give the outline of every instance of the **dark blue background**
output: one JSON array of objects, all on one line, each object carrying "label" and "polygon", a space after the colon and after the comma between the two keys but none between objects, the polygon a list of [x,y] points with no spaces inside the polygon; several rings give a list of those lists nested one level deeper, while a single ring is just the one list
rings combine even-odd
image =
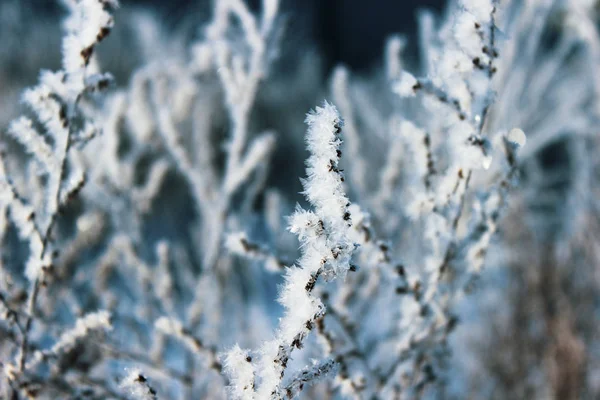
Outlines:
[{"label": "dark blue background", "polygon": [[[282,0],[283,15],[286,19],[286,39],[299,44],[317,44],[327,66],[341,62],[350,66],[355,70],[365,70],[381,59],[386,38],[391,34],[398,33],[407,35],[409,39],[409,52],[414,49],[414,38],[416,31],[416,15],[419,8],[428,8],[440,12],[447,2],[443,0]],[[123,7],[137,6],[150,7],[159,14],[167,27],[174,30],[179,29],[184,21],[188,25],[193,22],[193,17],[197,16],[198,25],[209,16],[212,1],[206,0],[120,0]],[[37,11],[53,13],[58,11],[58,0],[21,0]],[[258,10],[261,0],[247,0],[253,8]]]}]

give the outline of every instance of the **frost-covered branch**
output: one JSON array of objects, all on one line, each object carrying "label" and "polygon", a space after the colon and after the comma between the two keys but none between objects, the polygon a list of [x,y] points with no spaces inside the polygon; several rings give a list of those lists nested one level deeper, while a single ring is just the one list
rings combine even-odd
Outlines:
[{"label": "frost-covered branch", "polygon": [[19,190],[11,181],[4,161],[1,169],[2,195],[8,202],[12,217],[23,239],[29,241],[29,257],[25,272],[30,283],[20,350],[18,357],[18,370],[22,373],[26,366],[30,330],[33,321],[38,293],[42,284],[46,284],[45,275],[51,268],[51,234],[60,210],[81,188],[86,176],[80,169],[72,145],[81,131],[86,129],[86,115],[79,105],[82,96],[89,92],[104,88],[111,79],[110,75],[94,73],[93,59],[94,47],[107,36],[114,24],[110,10],[118,5],[116,1],[98,0],[83,0],[66,3],[70,10],[70,15],[65,22],[66,33],[63,42],[63,69],[57,72],[43,71],[40,76],[38,85],[24,92],[23,101],[32,111],[35,121],[27,117],[19,117],[9,127],[8,134],[17,141],[34,157],[46,179],[42,204],[37,205],[18,194]]},{"label": "frost-covered branch", "polygon": [[151,386],[147,378],[137,369],[132,369],[126,377],[120,382],[120,389],[130,395],[132,399],[139,400],[155,400],[158,398],[156,390]]},{"label": "frost-covered branch", "polygon": [[[293,266],[286,270],[285,283],[281,289],[279,301],[285,307],[285,314],[281,320],[274,340],[264,343],[261,349],[259,360],[254,363],[257,385],[255,395],[259,398],[279,398],[287,395],[282,390],[281,381],[284,375],[293,350],[301,348],[306,337],[314,327],[317,320],[324,315],[325,309],[321,301],[313,295],[313,290],[320,277],[332,279],[338,276],[344,276],[351,267],[350,260],[355,246],[350,237],[351,216],[348,208],[350,203],[343,190],[344,177],[338,166],[341,153],[339,149],[341,142],[340,136],[343,123],[335,107],[327,102],[306,117],[306,122],[309,126],[306,138],[307,146],[311,154],[307,162],[307,178],[302,181],[306,198],[313,207],[314,211],[304,210],[298,206],[295,212],[290,218],[290,231],[298,235],[301,242],[302,255],[298,262],[298,266]],[[238,398],[252,398],[251,394],[240,394]]]},{"label": "frost-covered branch", "polygon": [[285,261],[279,258],[266,248],[257,243],[252,242],[244,232],[229,233],[225,240],[225,247],[230,253],[252,260],[259,260],[265,262],[265,268],[270,271],[274,272],[278,272],[285,268],[288,263]]},{"label": "frost-covered branch", "polygon": [[112,326],[110,320],[110,314],[105,311],[100,311],[95,313],[91,313],[77,320],[74,328],[61,334],[58,340],[49,350],[35,352],[33,358],[25,367],[30,370],[43,361],[48,359],[70,351],[74,349],[78,341],[82,340],[89,336],[93,331],[111,330]]}]

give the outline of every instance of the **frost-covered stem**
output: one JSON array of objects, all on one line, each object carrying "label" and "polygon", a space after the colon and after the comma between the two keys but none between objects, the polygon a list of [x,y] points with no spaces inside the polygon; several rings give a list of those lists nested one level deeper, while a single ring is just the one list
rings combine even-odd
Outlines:
[{"label": "frost-covered stem", "polygon": [[[265,75],[268,63],[267,46],[279,5],[279,0],[264,0],[262,17],[260,24],[241,0],[216,1],[214,22],[207,28],[207,35],[215,47],[217,71],[224,89],[229,117],[232,127],[231,138],[227,148],[227,156],[224,174],[220,190],[222,195],[215,203],[215,208],[210,215],[212,230],[209,235],[209,240],[204,261],[207,270],[213,269],[218,261],[222,250],[220,246],[228,214],[232,194],[242,181],[239,174],[247,175],[257,167],[256,162],[249,162],[256,158],[251,149],[244,154],[247,143],[248,127],[251,109],[259,86]],[[227,42],[226,33],[230,14],[239,20],[243,29],[250,52],[248,60],[230,54],[231,49]],[[267,156],[271,150],[264,148],[262,158]],[[260,138],[255,140],[255,145],[259,145]]]},{"label": "frost-covered stem", "polygon": [[4,319],[8,320],[9,324],[13,324],[16,325],[21,334],[25,333],[22,325],[19,320],[20,315],[19,311],[12,308],[7,302],[1,292],[0,294],[0,311],[3,311],[0,315],[0,320],[4,320]]},{"label": "frost-covered stem", "polygon": [[[199,208],[199,212],[206,213],[210,210],[208,204],[211,199],[209,186],[202,171],[195,167],[186,150],[180,141],[176,126],[171,115],[169,105],[165,102],[168,97],[168,87],[162,79],[166,79],[161,76],[160,69],[157,72],[156,67],[144,72],[151,78],[149,80],[154,79],[151,94],[152,99],[156,116],[158,131],[162,139],[167,151],[183,176],[189,183],[195,202]],[[183,73],[182,71],[176,70],[176,73]]]},{"label": "frost-covered stem", "polygon": [[[499,56],[496,47],[496,27],[495,22],[496,18],[497,4],[498,0],[492,0],[492,10],[490,15],[489,38],[489,47],[487,51],[489,59],[487,71],[487,75],[490,82],[496,72],[496,68],[494,65],[494,60]],[[479,122],[478,129],[479,134],[481,135],[486,121],[489,110],[492,104],[492,100],[489,95],[485,100],[485,104],[483,108]]]},{"label": "frost-covered stem", "polygon": [[[47,251],[52,229],[58,216],[58,210],[61,196],[61,185],[54,185],[54,193],[49,194],[52,202],[54,211],[50,216],[50,220],[48,223],[43,235],[42,249],[40,258],[43,259]],[[67,165],[69,150],[71,146],[72,130],[73,125],[69,120],[67,135],[66,135],[63,148],[59,150],[61,155],[60,166],[58,177],[58,182],[62,183],[65,178],[66,169]],[[80,97],[79,95],[72,107],[76,107]]]},{"label": "frost-covered stem", "polygon": [[[352,387],[358,396],[361,392],[364,398],[369,396],[365,391],[372,383],[377,382],[381,379],[376,372],[371,369],[366,356],[355,334],[355,330],[352,325],[348,322],[348,318],[338,312],[335,306],[329,303],[325,298],[324,302],[328,314],[332,316],[337,322],[346,337],[350,342],[351,350],[339,353],[335,356],[335,360],[341,364],[341,376],[342,379],[348,379]],[[345,357],[351,357],[359,360],[362,365],[362,370],[367,376],[367,382],[362,384],[358,384],[349,377],[349,367],[345,361]],[[317,323],[318,330],[328,343],[334,354],[334,341],[327,334],[325,330],[324,317]]]},{"label": "frost-covered stem", "polygon": [[336,364],[334,360],[328,360],[304,369],[298,373],[296,375],[291,381],[282,391],[285,395],[285,399],[293,399],[301,393],[305,386],[313,384],[324,378],[335,369]]},{"label": "frost-covered stem", "polygon": [[453,233],[455,233],[458,227],[458,224],[462,215],[467,194],[470,185],[472,174],[472,170],[468,170],[463,189],[460,198],[459,204],[457,208],[457,212],[452,222]]},{"label": "frost-covered stem", "polygon": [[227,211],[229,208],[229,198],[221,199],[221,202],[215,206],[217,208],[213,211],[213,215],[208,217],[211,220],[210,225],[212,228],[206,249],[205,250],[206,253],[203,259],[203,264],[208,272],[215,269],[220,258],[222,249],[221,245],[222,237],[224,231],[227,218]]},{"label": "frost-covered stem", "polygon": [[[230,118],[233,124],[233,129],[225,175],[226,177],[230,174],[234,173],[240,162],[246,142],[249,113],[255,98],[258,86],[264,75],[267,62],[265,56],[267,48],[267,42],[275,15],[271,8],[278,9],[278,0],[263,1],[263,13],[262,26],[259,27],[256,20],[241,0],[228,0],[225,2],[230,8],[229,12],[238,17],[248,38],[248,43],[251,48],[251,53],[248,68],[242,76],[242,81],[237,83],[236,91],[227,90],[230,86],[227,82],[223,82],[228,99]],[[219,74],[222,80],[227,79],[225,75]]]},{"label": "frost-covered stem", "polygon": [[[168,88],[161,73],[161,67],[155,66],[149,67],[145,74],[154,79],[152,83],[151,97],[154,111],[156,115],[158,132],[170,157],[185,180],[188,182],[197,211],[205,220],[203,233],[204,238],[204,266],[213,266],[218,258],[220,240],[218,239],[222,233],[218,232],[227,217],[225,211],[228,207],[229,199],[226,197],[220,198],[213,193],[216,191],[210,178],[213,175],[205,176],[204,171],[195,165],[180,140],[180,136],[170,111],[169,105],[165,102],[168,97]],[[184,72],[176,70],[177,74]]]},{"label": "frost-covered stem", "polygon": [[124,378],[120,385],[120,388],[125,391],[132,395],[134,399],[139,400],[156,400],[158,399],[156,390],[151,386],[147,378],[138,370],[134,369]]},{"label": "frost-covered stem", "polygon": [[[386,206],[392,197],[394,192],[397,187],[402,175],[402,171],[401,167],[404,154],[404,142],[398,138],[394,138],[389,146],[387,151],[385,163],[380,174],[379,179],[378,192],[375,198],[374,202],[377,215],[383,215],[385,211]],[[394,133],[398,131],[401,124],[401,116],[395,115],[388,120],[389,131]]]},{"label": "frost-covered stem", "polygon": [[[108,35],[113,24],[112,16],[107,10],[108,6],[116,7],[119,3],[115,0],[88,0],[70,4],[71,13],[69,30],[63,40],[63,79],[63,92],[58,95],[61,101],[51,100],[58,103],[59,110],[54,110],[50,105],[34,98],[36,94],[35,90],[26,94],[26,99],[51,131],[59,148],[53,150],[60,156],[52,163],[58,165],[58,172],[51,169],[48,180],[51,190],[45,206],[49,213],[49,219],[43,231],[39,253],[40,263],[44,262],[49,245],[51,232],[56,220],[60,205],[62,184],[65,179],[66,168],[73,131],[73,123],[82,94],[89,90],[94,90],[101,86],[100,81],[108,82],[110,77],[101,76],[88,83],[87,69],[94,50],[94,46]],[[19,372],[23,372],[27,356],[28,342],[43,271],[38,271],[31,283],[26,308],[26,318],[19,359]],[[40,85],[38,96],[52,97],[44,92],[43,85]],[[52,76],[47,73],[45,85],[52,83]],[[47,115],[58,111],[58,115]],[[92,24],[92,29],[87,25]]]},{"label": "frost-covered stem", "polygon": [[293,266],[286,270],[285,282],[281,290],[279,302],[285,307],[285,313],[281,320],[274,340],[263,345],[259,362],[255,368],[259,384],[256,393],[258,399],[279,398],[283,396],[280,385],[293,349],[302,347],[305,338],[325,312],[325,308],[319,299],[312,293],[320,277],[334,278],[347,272],[350,268],[350,259],[355,246],[350,238],[351,216],[348,208],[350,204],[343,190],[344,177],[338,167],[341,141],[339,137],[342,123],[336,108],[325,102],[323,107],[319,107],[307,116],[306,121],[309,126],[306,139],[308,148],[311,154],[307,162],[307,178],[303,182],[305,196],[314,208],[314,212],[304,210],[299,207],[290,219],[290,231],[298,235],[302,244],[301,248],[302,254],[297,266]]},{"label": "frost-covered stem", "polygon": [[[51,397],[54,398],[72,398],[76,385],[81,385],[90,386],[101,391],[104,398],[123,400],[131,400],[131,398],[118,393],[110,387],[108,383],[100,379],[91,378],[81,374],[75,377],[66,378],[56,374],[50,379],[44,379],[38,376],[28,376],[28,381],[19,383],[17,388],[17,382],[11,382],[11,386],[13,393],[24,392],[23,398],[31,399],[41,397],[35,393],[37,388],[41,385],[55,393],[56,396],[60,395],[60,397]],[[17,397],[6,397],[12,399],[20,399]]]},{"label": "frost-covered stem", "polygon": [[31,288],[28,293],[28,297],[26,311],[26,320],[23,333],[20,349],[19,366],[19,372],[23,372],[25,367],[25,363],[27,355],[27,351],[29,340],[29,335],[31,328],[33,320],[33,314],[39,290],[40,283],[39,282],[39,278],[36,278],[34,282],[31,283]]},{"label": "frost-covered stem", "polygon": [[209,366],[221,374],[222,371],[222,367],[217,358],[216,351],[212,348],[205,346],[200,339],[194,336],[189,330],[185,328],[181,322],[172,318],[162,317],[155,322],[155,328],[162,333],[173,337],[180,341],[190,350],[194,353],[201,355],[208,355],[210,359],[210,363]]},{"label": "frost-covered stem", "polygon": [[209,215],[211,211],[210,205],[211,199],[207,183],[203,176],[202,171],[195,168],[185,150],[178,141],[178,134],[168,110],[168,106],[160,100],[166,96],[166,92],[157,88],[157,90],[153,91],[153,96],[156,103],[156,108],[159,132],[165,144],[167,150],[183,176],[189,183],[194,200],[199,212],[204,216]]},{"label": "frost-covered stem", "polygon": [[423,66],[424,71],[424,75],[429,75],[433,66],[432,48],[436,48],[433,44],[436,37],[434,17],[432,12],[425,10],[421,10],[418,14],[418,33],[419,57]]},{"label": "frost-covered stem", "polygon": [[417,92],[421,90],[425,93],[434,97],[441,102],[445,104],[449,107],[455,110],[460,120],[465,120],[468,115],[462,107],[459,100],[450,96],[442,89],[438,87],[430,80],[426,78],[419,78],[416,82],[414,86],[412,87],[415,92]]},{"label": "frost-covered stem", "polygon": [[270,250],[248,238],[244,232],[240,232],[236,233],[231,233],[226,236],[224,247],[232,254],[252,260],[259,260],[265,262],[265,267],[268,271],[275,272],[283,270],[289,263],[273,254]]},{"label": "frost-covered stem", "polygon": [[[40,282],[41,274],[37,274],[36,278],[31,284],[30,289],[28,293],[28,297],[26,309],[26,319],[22,342],[20,350],[19,368],[19,372],[23,372],[27,355],[27,350],[29,338],[29,334],[33,320],[37,298],[40,287]],[[40,255],[40,263],[43,260],[48,248],[51,232],[58,215],[58,205],[60,200],[61,184],[54,185],[55,192],[50,195],[56,205],[55,211],[51,214],[49,222],[43,235],[42,243],[42,247]],[[58,182],[63,182],[65,174],[68,153],[71,142],[71,128],[72,124],[70,124],[68,133],[65,142],[65,147],[61,150],[62,158]]]},{"label": "frost-covered stem", "polygon": [[[265,162],[261,165],[257,166],[254,172],[256,177],[248,182],[248,186],[246,190],[246,196],[243,204],[241,207],[242,215],[247,215],[251,213],[256,201],[257,197],[266,189],[269,176],[270,167],[269,163]],[[245,176],[246,180],[249,176]],[[269,153],[271,150],[269,148]],[[266,161],[266,155],[265,158]]]},{"label": "frost-covered stem", "polygon": [[60,284],[73,277],[75,271],[79,255],[87,248],[97,243],[102,239],[107,227],[106,216],[100,213],[92,212],[79,216],[76,223],[78,227],[78,234],[72,241],[61,248],[60,256],[56,261],[56,270],[53,276],[53,285],[65,288]]},{"label": "frost-covered stem", "polygon": [[[335,355],[335,362],[339,367],[337,377],[342,380],[347,387],[346,390],[350,390],[355,398],[361,398],[361,393],[365,388],[361,385],[356,383],[350,376],[349,368],[347,360],[350,356],[356,356],[353,351]],[[332,354],[335,347],[334,343],[335,343],[334,337],[330,332],[326,330],[324,319],[324,317],[317,320],[317,332],[325,342]],[[368,396],[363,393],[363,397],[365,398]]]},{"label": "frost-covered stem", "polygon": [[154,360],[152,360],[145,354],[143,354],[125,350],[121,348],[117,348],[104,343],[99,345],[100,347],[108,356],[121,360],[126,359],[145,366],[149,370],[155,371],[161,375],[177,380],[184,386],[190,386],[193,379],[192,375],[189,372],[184,374],[166,365],[162,362],[158,363]]},{"label": "frost-covered stem", "polygon": [[26,365],[27,369],[33,369],[41,362],[51,357],[55,357],[62,353],[69,352],[76,346],[77,342],[89,336],[91,332],[102,330],[111,330],[112,326],[110,320],[110,314],[105,311],[96,312],[88,314],[78,319],[74,327],[64,332],[56,343],[48,350],[35,352],[33,359]]},{"label": "frost-covered stem", "polygon": [[[230,120],[233,125],[231,140],[228,146],[228,157],[225,172],[225,179],[236,172],[242,158],[242,154],[246,143],[249,115],[259,84],[264,76],[267,63],[266,55],[267,43],[278,7],[278,0],[263,0],[263,17],[261,27],[242,0],[225,0],[217,2],[215,9],[215,22],[206,30],[210,40],[216,42],[217,61],[219,77],[225,90]],[[244,60],[234,59],[230,65],[227,58],[231,56],[225,38],[229,14],[238,18],[247,37],[247,42],[251,50],[248,62],[247,69],[240,65]]]},{"label": "frost-covered stem", "polygon": [[402,53],[406,45],[406,38],[401,36],[394,35],[388,39],[386,43],[385,54],[385,59],[386,73],[388,80],[392,81],[398,79],[400,75],[403,68],[402,57]]},{"label": "frost-covered stem", "polygon": [[[451,263],[457,255],[456,231],[457,231],[459,222],[464,210],[467,194],[472,174],[472,170],[469,170],[466,177],[463,190],[460,196],[459,204],[456,208],[456,213],[452,221],[451,230],[451,236],[452,238],[446,247],[442,261],[442,262],[438,269],[438,280],[440,280],[447,271]],[[436,292],[438,287],[436,285],[432,294]]]},{"label": "frost-covered stem", "polygon": [[492,0],[492,10],[490,15],[489,38],[489,47],[488,51],[489,55],[488,74],[489,79],[491,79],[495,72],[493,62],[498,56],[496,48],[496,23],[495,25],[497,6],[498,0]]},{"label": "frost-covered stem", "polygon": [[[92,386],[104,391],[107,398],[114,398],[120,400],[130,400],[130,398],[124,396],[111,388],[107,382],[97,379],[91,378],[87,376],[79,377],[84,384]],[[69,393],[70,396],[73,393]]]}]

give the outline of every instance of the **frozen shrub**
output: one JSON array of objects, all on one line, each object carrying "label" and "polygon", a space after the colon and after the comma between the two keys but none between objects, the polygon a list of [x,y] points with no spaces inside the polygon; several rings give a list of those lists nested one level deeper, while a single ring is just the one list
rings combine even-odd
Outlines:
[{"label": "frozen shrub", "polygon": [[[473,380],[453,349],[469,346],[463,330],[475,331],[468,309],[472,303],[506,288],[490,277],[498,270],[520,278],[519,302],[533,301],[527,286],[531,281],[548,307],[574,289],[561,289],[558,282],[568,280],[561,266],[593,259],[593,240],[583,249],[572,239],[583,232],[569,218],[595,215],[596,150],[598,37],[587,2],[467,0],[451,1],[444,19],[427,12],[420,13],[419,68],[404,56],[406,39],[394,35],[387,44],[383,69],[371,78],[357,76],[346,66],[337,66],[322,89],[311,56],[304,56],[294,74],[278,70],[279,49],[285,47],[279,0],[263,0],[256,12],[241,0],[214,0],[211,18],[184,51],[178,38],[171,44],[156,21],[144,13],[127,13],[137,28],[143,63],[118,87],[110,74],[101,73],[95,49],[112,30],[117,3],[109,0],[68,0],[61,71],[41,73],[38,85],[24,92],[23,101],[32,112],[16,119],[5,130],[0,161],[0,389],[5,398],[259,399],[310,398],[439,398],[486,393],[465,386]],[[585,368],[583,347],[595,345],[591,337],[580,341],[571,326],[576,317],[546,313],[542,317],[553,340],[546,353],[553,361],[542,384],[556,394],[572,398]],[[556,251],[545,260],[554,267],[524,276],[516,266],[546,243]],[[304,159],[295,133],[304,129],[308,155],[301,199],[295,194],[296,159]],[[569,167],[553,172],[543,161],[548,148],[565,141]],[[525,222],[542,240],[524,240],[519,252],[512,250]],[[305,100],[287,99],[300,92],[316,107],[301,124]],[[557,183],[569,182],[568,191],[554,190]],[[505,389],[507,397],[531,392]],[[495,358],[480,361],[492,371]],[[525,342],[527,330],[513,329]],[[477,327],[485,336],[488,326],[483,321]],[[593,299],[594,285],[583,285]],[[574,373],[559,366],[566,359]]]}]

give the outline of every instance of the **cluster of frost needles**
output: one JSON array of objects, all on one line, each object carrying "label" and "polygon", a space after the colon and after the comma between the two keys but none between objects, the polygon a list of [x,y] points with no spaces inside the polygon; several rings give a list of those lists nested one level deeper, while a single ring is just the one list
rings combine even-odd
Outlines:
[{"label": "cluster of frost needles", "polygon": [[[166,32],[156,18],[139,9],[119,8],[118,0],[62,0],[69,14],[64,22],[61,70],[40,72],[38,83],[22,93],[23,115],[0,123],[0,398],[13,399],[365,399],[494,398],[489,389],[512,396],[575,398],[573,393],[594,393],[592,366],[600,363],[593,335],[574,335],[567,293],[583,286],[591,299],[584,305],[598,304],[600,285],[580,282],[563,290],[566,265],[584,266],[600,258],[597,241],[583,238],[586,229],[598,233],[596,132],[600,107],[600,41],[593,2],[584,0],[450,0],[443,16],[424,11],[419,13],[418,62],[403,55],[407,38],[392,35],[386,44],[383,65],[370,77],[356,75],[346,66],[337,66],[323,84],[314,55],[302,54],[291,70],[278,60],[286,56],[285,7],[279,0],[263,0],[256,11],[243,0],[213,0],[211,16],[191,43]],[[474,304],[505,297],[505,283],[537,251],[542,255],[531,264],[551,264],[536,282],[551,340],[546,375],[528,371],[526,385],[539,391],[501,392],[500,380],[470,379],[468,360],[475,358],[469,336],[492,337],[493,325],[474,312]],[[113,40],[137,44],[138,66],[117,84],[111,74],[101,72],[102,56],[116,50]],[[564,151],[566,168],[548,168],[548,148]],[[482,362],[493,375],[506,360],[487,355]],[[301,197],[296,194],[297,170],[307,149]],[[512,329],[530,341],[533,328]],[[574,374],[558,366],[566,358]]]}]

